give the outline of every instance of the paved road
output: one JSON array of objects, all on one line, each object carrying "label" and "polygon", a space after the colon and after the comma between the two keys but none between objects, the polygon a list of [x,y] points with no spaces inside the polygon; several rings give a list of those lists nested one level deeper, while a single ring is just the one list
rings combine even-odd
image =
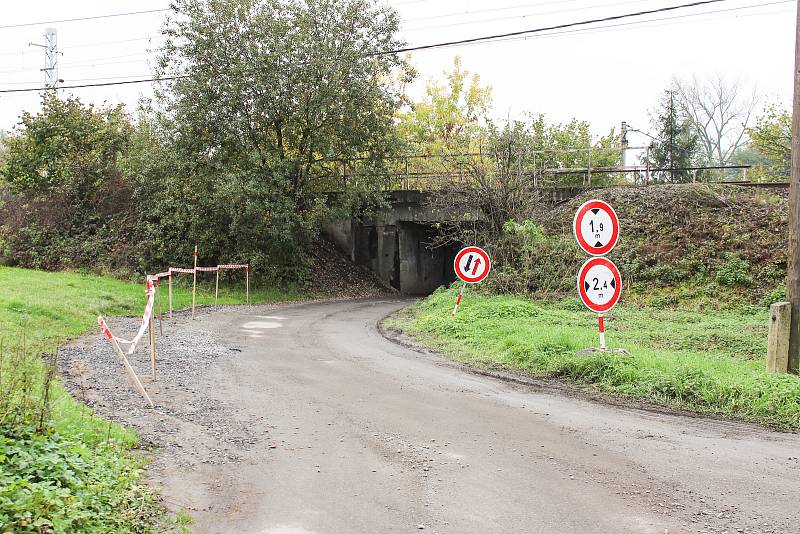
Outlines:
[{"label": "paved road", "polygon": [[[221,345],[241,348],[241,352],[208,368],[204,380],[213,385],[213,395],[256,436],[231,463],[200,463],[192,469],[162,469],[156,476],[172,506],[192,508],[197,532],[278,533],[368,533],[401,532],[476,533],[530,533],[800,532],[800,439],[795,435],[773,433],[752,426],[606,405],[544,387],[525,386],[468,372],[438,357],[410,350],[385,339],[376,329],[376,321],[409,302],[384,300],[301,304],[273,310],[255,308],[203,315],[188,328],[212,331]],[[173,438],[229,454],[236,444],[213,441],[214,429],[183,424]],[[161,395],[160,403],[178,402]]]}]

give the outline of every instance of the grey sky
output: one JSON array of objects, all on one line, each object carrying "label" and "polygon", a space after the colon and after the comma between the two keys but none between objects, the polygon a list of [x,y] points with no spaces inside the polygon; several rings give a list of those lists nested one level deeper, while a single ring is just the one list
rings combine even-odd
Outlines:
[{"label": "grey sky", "polygon": [[[411,58],[421,75],[411,93],[420,95],[427,80],[439,77],[452,65],[453,56],[460,55],[466,68],[479,74],[493,88],[496,116],[516,118],[527,112],[543,112],[552,120],[563,121],[575,117],[591,121],[595,133],[604,133],[624,120],[639,128],[647,129],[648,112],[673,76],[701,78],[720,75],[758,89],[767,101],[778,101],[787,107],[791,100],[794,45],[795,1],[732,0],[676,12],[603,24],[608,27],[507,41],[418,52]],[[503,33],[680,4],[688,0],[492,0],[392,0],[404,21],[403,36],[412,46],[483,35]],[[153,49],[160,43],[158,36],[163,13],[56,24],[61,55],[60,77],[68,84],[150,76]],[[167,0],[70,1],[32,0],[25,2],[4,0],[0,17],[0,26],[167,7]],[[27,43],[43,41],[44,26],[0,29],[0,89],[41,86],[43,52]],[[141,95],[150,95],[148,84],[72,90],[86,101],[134,104]],[[0,95],[0,129],[10,129],[24,110],[35,111],[39,105],[37,93]],[[642,24],[629,24],[634,21],[660,19]]]}]

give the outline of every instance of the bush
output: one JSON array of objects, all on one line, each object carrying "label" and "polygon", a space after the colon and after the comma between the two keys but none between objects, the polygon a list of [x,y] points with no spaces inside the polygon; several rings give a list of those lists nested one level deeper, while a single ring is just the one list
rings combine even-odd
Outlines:
[{"label": "bush", "polygon": [[749,264],[738,256],[731,253],[726,253],[725,256],[726,261],[718,270],[716,274],[716,280],[719,285],[726,287],[744,286],[746,287],[752,285],[753,280],[751,275],[749,274],[750,268]]}]

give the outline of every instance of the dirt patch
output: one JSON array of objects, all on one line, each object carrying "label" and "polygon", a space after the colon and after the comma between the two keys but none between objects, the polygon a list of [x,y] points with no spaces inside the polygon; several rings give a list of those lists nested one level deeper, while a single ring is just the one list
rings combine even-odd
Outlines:
[{"label": "dirt patch", "polygon": [[349,298],[353,299],[384,296],[398,293],[394,289],[386,287],[372,272],[353,263],[330,240],[320,239],[312,254],[312,291],[336,298]]}]

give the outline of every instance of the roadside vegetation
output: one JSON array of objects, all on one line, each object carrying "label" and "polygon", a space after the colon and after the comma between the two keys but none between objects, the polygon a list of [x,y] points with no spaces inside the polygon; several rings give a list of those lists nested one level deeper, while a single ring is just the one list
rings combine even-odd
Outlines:
[{"label": "roadside vegetation", "polygon": [[[800,430],[800,381],[796,376],[768,374],[765,369],[767,310],[764,306],[722,306],[712,309],[708,302],[697,307],[647,304],[638,294],[629,295],[607,316],[606,325],[609,348],[625,348],[630,354],[605,353],[577,354],[582,350],[598,345],[596,317],[585,309],[577,298],[547,299],[487,295],[469,290],[456,317],[450,315],[459,287],[443,289],[387,322],[387,326],[404,332],[456,360],[479,367],[518,370],[535,376],[560,378],[643,401],[709,414],[726,416],[788,430]],[[695,293],[697,288],[682,288],[685,294]]]},{"label": "roadside vegetation", "polygon": [[[0,532],[26,533],[63,532],[161,532],[171,527],[173,520],[166,518],[158,505],[158,493],[144,483],[142,471],[147,457],[135,451],[139,443],[134,432],[94,416],[91,409],[73,399],[63,388],[55,376],[58,363],[55,355],[59,345],[95,328],[97,314],[138,316],[142,312],[145,300],[143,284],[78,273],[49,273],[0,266]],[[302,298],[302,293],[295,291],[252,290],[250,294],[251,302],[261,303]],[[238,304],[244,301],[244,289],[238,284],[222,287],[220,304]],[[184,282],[173,289],[176,310],[191,305],[191,291]],[[199,305],[214,303],[213,289],[206,284],[198,296]]]}]

